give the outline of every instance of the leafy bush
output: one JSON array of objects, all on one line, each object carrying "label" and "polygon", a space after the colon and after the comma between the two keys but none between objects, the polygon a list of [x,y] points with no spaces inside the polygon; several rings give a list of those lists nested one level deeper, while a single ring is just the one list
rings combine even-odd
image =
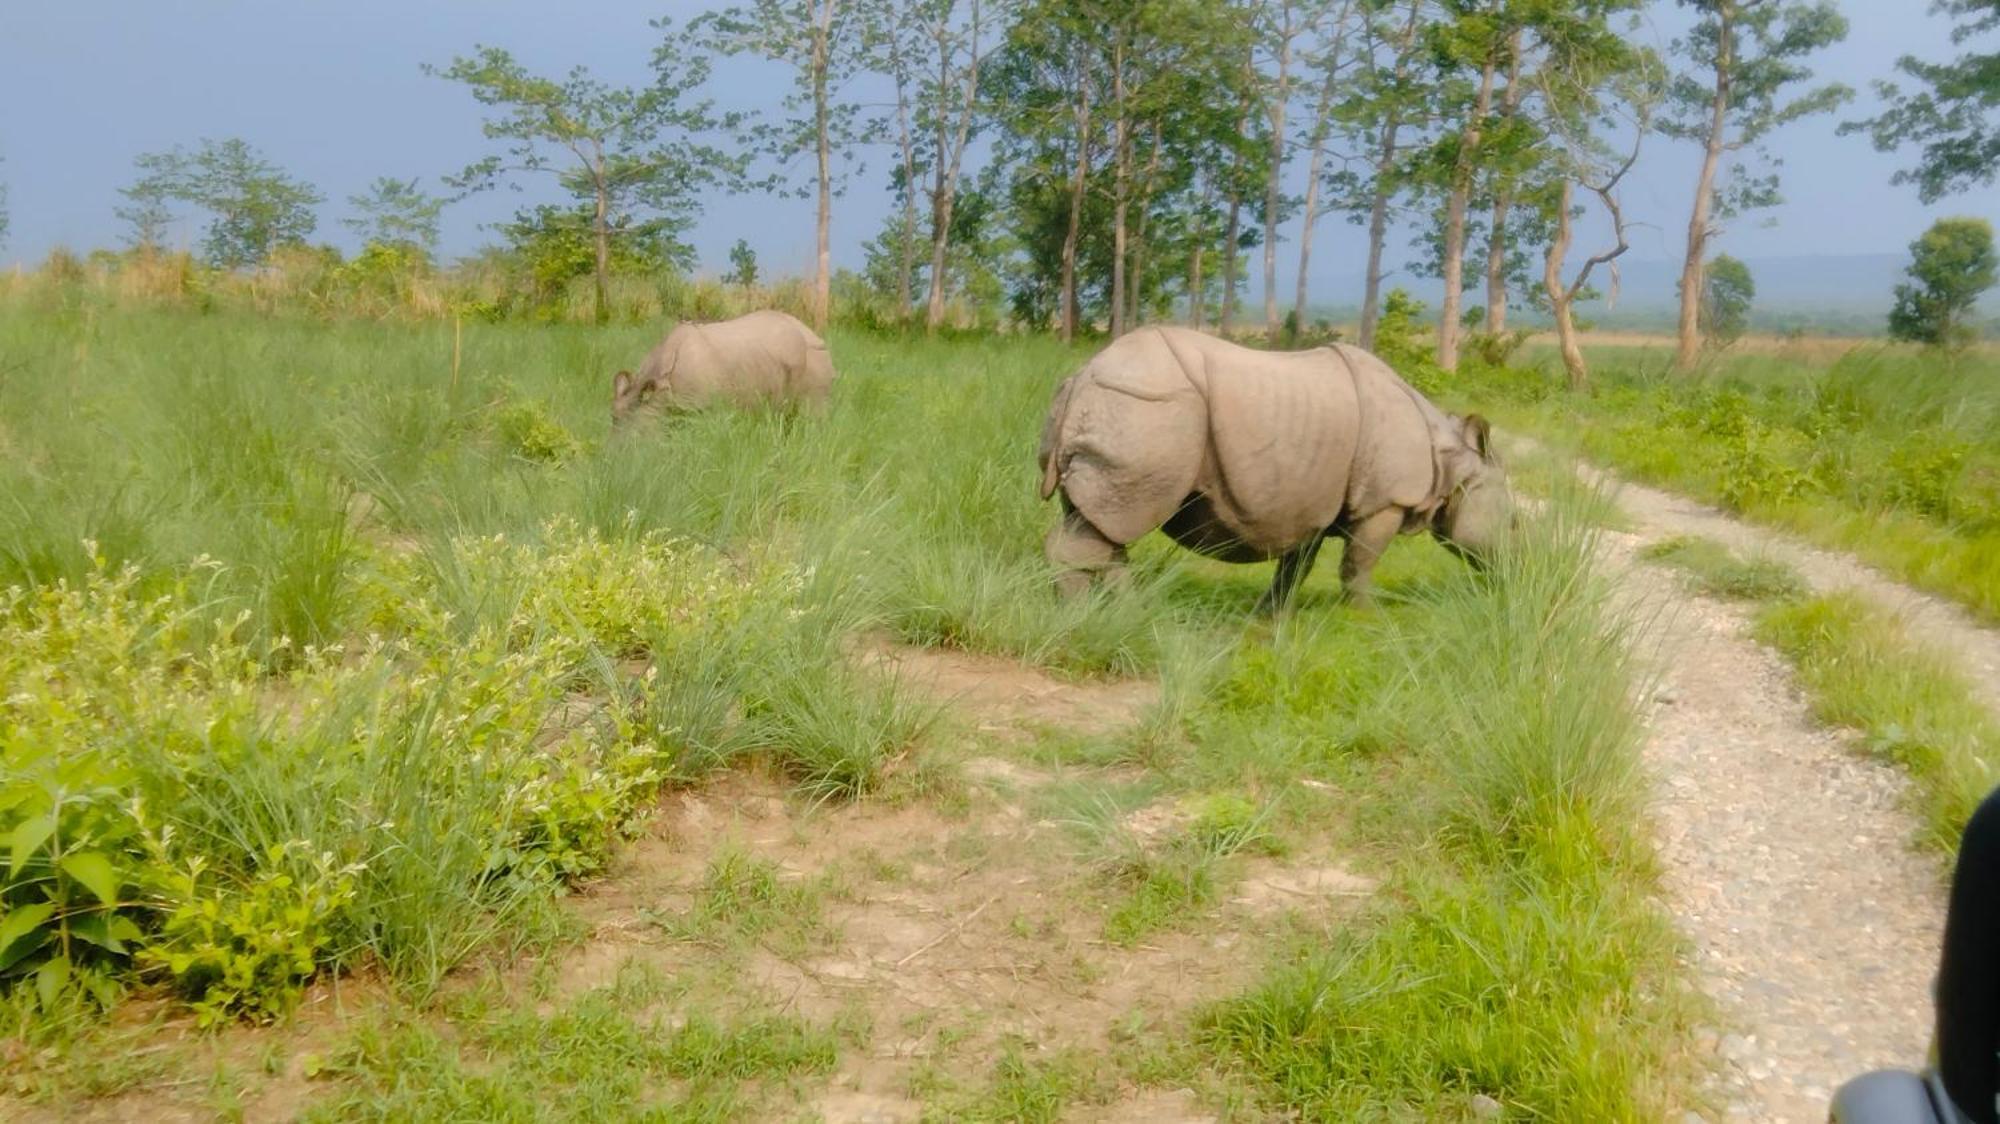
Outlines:
[{"label": "leafy bush", "polygon": [[583,446],[537,402],[511,402],[501,409],[497,422],[501,439],[509,452],[522,459],[543,464],[560,464],[582,452]]},{"label": "leafy bush", "polygon": [[111,569],[100,557],[84,580],[0,592],[0,834],[9,858],[0,887],[0,981],[29,981],[47,1003],[76,986],[106,1002],[134,975],[157,973],[193,1004],[202,1022],[282,1014],[317,971],[362,955],[427,986],[503,922],[559,885],[595,872],[635,809],[680,754],[672,709],[647,717],[643,701],[657,677],[627,683],[618,661],[713,647],[759,607],[758,631],[812,628],[797,606],[805,579],[783,566],[732,562],[712,551],[635,530],[615,541],[556,520],[532,544],[495,537],[452,540],[437,558],[389,557],[359,592],[378,635],[352,646],[305,647],[276,671],[238,636],[243,621],[204,621],[199,589],[228,575],[208,563],[143,589],[137,568]]},{"label": "leafy bush", "polygon": [[290,847],[275,846],[264,856],[265,868],[244,887],[210,889],[204,884],[205,863],[197,857],[163,875],[163,891],[172,903],[154,944],[140,951],[139,961],[163,968],[192,1003],[201,1026],[213,1025],[241,1014],[264,1022],[288,1012],[296,1003],[304,983],[329,957],[333,919],[354,899],[360,864],[337,866],[331,854],[312,856],[303,864],[311,872],[301,877],[288,872],[289,852],[306,849],[300,842]]}]

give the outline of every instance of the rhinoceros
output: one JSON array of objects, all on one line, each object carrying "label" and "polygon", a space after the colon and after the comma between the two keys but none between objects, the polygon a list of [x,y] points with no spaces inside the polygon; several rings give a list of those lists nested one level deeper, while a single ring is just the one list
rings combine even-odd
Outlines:
[{"label": "rhinoceros", "polygon": [[613,381],[613,421],[621,424],[643,406],[686,411],[713,403],[800,402],[820,406],[827,398],[835,374],[825,342],[807,326],[783,312],[763,310],[718,323],[682,323],[646,356],[637,375],[619,370]]},{"label": "rhinoceros", "polygon": [[1188,549],[1228,562],[1279,561],[1260,610],[1281,610],[1309,571],[1327,534],[1346,539],[1340,572],[1350,599],[1367,601],[1372,568],[1395,535],[1426,530],[1476,562],[1496,545],[1513,521],[1511,494],[1484,418],[1448,416],[1371,353],[1341,344],[1295,353],[1258,352],[1191,330],[1162,326],[1133,332],[1105,348],[1057,388],[1038,452],[1043,500],[1060,492],[1064,519],[1046,537],[1045,552],[1067,594],[1123,569],[1127,545],[1157,527]]}]

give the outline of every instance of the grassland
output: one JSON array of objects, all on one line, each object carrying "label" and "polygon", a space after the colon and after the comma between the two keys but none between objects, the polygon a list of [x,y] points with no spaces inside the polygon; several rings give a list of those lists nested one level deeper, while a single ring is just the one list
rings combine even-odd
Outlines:
[{"label": "grassland", "polygon": [[[2000,359],[1989,349],[1952,356],[1858,342],[1832,357],[1811,346],[1723,353],[1692,376],[1672,373],[1666,349],[1610,346],[1593,350],[1596,388],[1583,397],[1562,393],[1552,370],[1470,373],[1458,380],[1459,392],[1493,405],[1504,421],[1546,435],[1636,479],[1683,492],[1862,557],[1895,577],[1960,602],[1987,620],[2000,620]],[[1549,361],[1530,350],[1527,359],[1547,369]]]},{"label": "grassland", "polygon": [[[1081,353],[1038,339],[943,342],[835,333],[842,380],[827,416],[721,412],[613,436],[606,377],[655,339],[659,328],[486,325],[378,324],[131,308],[58,287],[0,308],[0,662],[0,832],[10,847],[0,923],[9,1078],[19,1094],[55,1104],[190,1077],[113,1059],[119,1011],[136,995],[216,1026],[285,1019],[310,981],[346,976],[380,984],[383,1014],[316,1064],[311,1112],[325,1118],[446,1118],[535,1103],[545,1117],[759,1118],[856,1052],[867,1027],[721,1007],[692,979],[637,975],[561,1003],[508,984],[507,966],[559,955],[576,936],[563,895],[590,883],[658,792],[752,765],[785,777],[801,802],[948,799],[952,748],[934,705],[850,658],[860,636],[994,654],[1075,677],[1157,676],[1164,700],[1133,730],[1037,745],[1033,759],[1115,770],[1126,790],[1195,807],[1185,828],[1136,846],[1105,816],[1073,891],[1113,948],[1201,924],[1249,857],[1339,847],[1385,887],[1358,916],[1253,933],[1254,978],[1123,1053],[1010,1054],[921,1085],[935,1111],[963,1118],[1047,1119],[1129,1083],[1198,1081],[1216,1102],[1340,1117],[1364,1110],[1453,1119],[1487,1096],[1525,1117],[1652,1120],[1686,1102],[1689,1001],[1653,891],[1625,636],[1593,564],[1593,499],[1564,491],[1506,564],[1479,575],[1424,541],[1399,544],[1382,569],[1383,609],[1356,612],[1334,598],[1330,559],[1280,626],[1249,616],[1266,573],[1191,562],[1157,540],[1140,544],[1131,586],[1071,603],[1051,597],[1038,546],[1051,512],[1034,500],[1032,448],[1046,395]],[[720,946],[752,939],[798,954],[840,937],[813,921],[818,884],[785,884],[751,858],[720,853],[706,861],[698,907],[661,925],[667,939]],[[240,1075],[215,1079],[212,1106],[233,1104]]]}]

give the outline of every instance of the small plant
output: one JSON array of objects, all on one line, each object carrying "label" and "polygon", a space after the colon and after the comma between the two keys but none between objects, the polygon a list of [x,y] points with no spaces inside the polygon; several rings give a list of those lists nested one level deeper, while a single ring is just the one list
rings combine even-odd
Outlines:
[{"label": "small plant", "polygon": [[274,846],[264,857],[264,869],[238,888],[205,878],[208,865],[198,857],[164,876],[163,892],[175,904],[166,914],[159,939],[141,953],[141,961],[163,969],[191,1002],[201,1026],[208,1026],[240,1016],[267,1022],[293,1009],[305,983],[330,956],[334,919],[354,897],[361,864],[338,865],[329,853],[313,854],[303,841],[288,846]]},{"label": "small plant", "polygon": [[1747,327],[1750,308],[1755,296],[1755,284],[1749,269],[1739,260],[1727,255],[1718,255],[1710,261],[1703,272],[1702,291],[1698,307],[1699,329],[1708,345],[1715,349],[1727,348],[1739,339]]},{"label": "small plant", "polygon": [[1907,270],[1910,281],[1896,286],[1896,302],[1888,318],[1890,338],[1949,348],[1963,347],[1977,337],[1977,329],[1971,317],[1979,297],[2000,278],[2000,257],[1996,256],[1991,223],[1977,218],[1945,218],[1939,220],[1911,246],[1912,260]]},{"label": "small plant", "polygon": [[1768,558],[1743,559],[1718,542],[1694,536],[1677,536],[1651,544],[1640,553],[1642,557],[1666,563],[1686,572],[1699,589],[1714,596],[1755,601],[1787,599],[1804,595],[1810,589],[1796,571],[1782,562]]},{"label": "small plant", "polygon": [[537,463],[557,464],[571,459],[581,452],[581,445],[569,431],[548,415],[544,407],[534,401],[521,401],[508,404],[497,416],[498,431],[507,449],[516,456]]},{"label": "small plant", "polygon": [[729,251],[729,259],[733,269],[723,277],[726,282],[737,285],[747,290],[755,286],[758,279],[758,264],[756,255],[745,239],[739,238]]},{"label": "small plant", "polygon": [[656,923],[674,939],[713,942],[735,940],[756,943],[770,940],[791,953],[800,953],[827,934],[822,901],[825,885],[817,880],[787,879],[777,866],[731,846],[711,859],[692,908],[678,916],[656,918]]}]

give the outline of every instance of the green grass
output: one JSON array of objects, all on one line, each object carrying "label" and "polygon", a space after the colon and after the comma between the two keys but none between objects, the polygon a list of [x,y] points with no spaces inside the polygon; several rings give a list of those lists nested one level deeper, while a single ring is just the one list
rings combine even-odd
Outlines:
[{"label": "green grass", "polygon": [[1306,633],[1283,640],[1333,648],[1307,678],[1237,671],[1223,704],[1237,716],[1236,737],[1299,732],[1305,753],[1359,755],[1372,766],[1376,796],[1357,817],[1360,834],[1382,851],[1390,885],[1370,917],[1303,937],[1243,995],[1214,1006],[1202,1020],[1204,1044],[1263,1085],[1271,1102],[1313,1119],[1467,1118],[1473,1096],[1485,1094],[1529,1118],[1624,1120],[1658,1119],[1678,1098],[1686,1063],[1678,1052],[1692,1008],[1677,979],[1676,936],[1651,902],[1652,859],[1641,816],[1646,791],[1636,752],[1640,721],[1630,700],[1630,659],[1624,624],[1610,606],[1608,583],[1593,570],[1594,508],[1569,491],[1493,572],[1414,590],[1363,637]]},{"label": "green grass", "polygon": [[1989,620],[2000,621],[2000,358],[1985,350],[1952,358],[1906,348],[1862,344],[1831,361],[1804,354],[1728,353],[1692,377],[1672,373],[1667,351],[1635,348],[1593,348],[1595,389],[1583,397],[1560,392],[1560,372],[1543,356],[1536,371],[1464,372],[1450,393],[1478,401],[1506,424],[1535,431],[1637,479],[1686,493],[1859,556],[1904,580],[1960,602]]},{"label": "green grass", "polygon": [[1743,601],[1764,601],[1799,597],[1809,590],[1803,578],[1790,566],[1776,559],[1759,557],[1742,558],[1721,543],[1697,536],[1675,536],[1649,545],[1641,551],[1641,557],[1667,564],[1685,572],[1696,589],[1711,596]]},{"label": "green grass", "polygon": [[[1136,544],[1130,584],[1074,602],[1052,596],[1039,542],[1055,514],[1035,493],[1034,443],[1049,393],[1083,353],[1043,340],[893,340],[836,332],[840,383],[825,415],[717,411],[612,435],[607,375],[645,351],[662,328],[467,324],[455,382],[450,327],[126,310],[89,297],[0,303],[0,588],[16,587],[0,612],[0,834],[49,813],[62,821],[0,895],[55,903],[29,968],[66,949],[76,980],[172,992],[217,1017],[281,1018],[312,975],[374,966],[396,987],[395,1007],[333,1059],[315,1111],[338,1118],[758,1118],[779,1084],[826,1076],[840,1048],[833,1029],[644,989],[528,1010],[497,998],[472,1011],[452,997],[467,966],[564,933],[560,895],[598,872],[653,793],[750,759],[793,780],[803,801],[929,796],[948,727],[904,686],[858,668],[846,653],[867,634],[1013,656],[1073,677],[1157,674],[1165,698],[1134,730],[1039,747],[1071,768],[1114,766],[1145,779],[1114,799],[1184,801],[1187,823],[1142,847],[1095,845],[1077,869],[1117,945],[1210,917],[1243,849],[1335,848],[1386,881],[1378,907],[1282,949],[1256,983],[1200,1020],[1188,1055],[1216,1059],[1202,1081],[1281,1110],[1452,1115],[1473,1090],[1547,1118],[1640,1118],[1674,1101],[1683,1036],[1669,928],[1651,910],[1624,636],[1588,557],[1604,511],[1544,472],[1552,512],[1513,560],[1480,574],[1426,539],[1399,542],[1379,568],[1380,608],[1360,611],[1339,600],[1333,551],[1277,623],[1250,614],[1270,572],[1193,560],[1156,536]],[[820,899],[832,889],[727,850],[714,856],[687,910],[657,915],[662,940],[807,953],[829,938]],[[1104,1058],[1021,1048],[938,1090],[932,1111],[974,1119],[1043,1119],[1110,1096]],[[9,1010],[54,1050],[89,1048],[40,1024],[96,1008],[15,971]],[[116,919],[139,930],[124,952],[93,943]],[[75,1072],[102,1093],[143,1069]],[[113,863],[114,894],[98,897],[99,867],[81,851]],[[53,1079],[32,1095],[59,1102],[72,1087]]]},{"label": "green grass", "polygon": [[356,1032],[318,1067],[332,1093],[303,1116],[306,1120],[713,1121],[764,1119],[768,1101],[794,1079],[825,1075],[837,1064],[844,1043],[841,1029],[753,1008],[722,1017],[704,1010],[688,1010],[668,982],[628,966],[615,984],[586,993],[543,1013],[478,992],[457,1001],[451,1029],[429,1020],[383,1016]]},{"label": "green grass", "polygon": [[1948,659],[1911,638],[1894,618],[1853,594],[1842,593],[1777,604],[1762,612],[1757,634],[1791,660],[1820,719],[1860,730],[1870,752],[1907,769],[1913,778],[1926,843],[1953,854],[1967,817],[2000,779],[2000,722],[1973,693],[1970,684]]},{"label": "green grass", "polygon": [[656,916],[656,923],[669,937],[718,945],[762,944],[795,958],[833,938],[824,914],[824,898],[831,889],[824,876],[813,879],[788,879],[776,865],[727,846],[711,858],[692,907],[682,914]]}]

